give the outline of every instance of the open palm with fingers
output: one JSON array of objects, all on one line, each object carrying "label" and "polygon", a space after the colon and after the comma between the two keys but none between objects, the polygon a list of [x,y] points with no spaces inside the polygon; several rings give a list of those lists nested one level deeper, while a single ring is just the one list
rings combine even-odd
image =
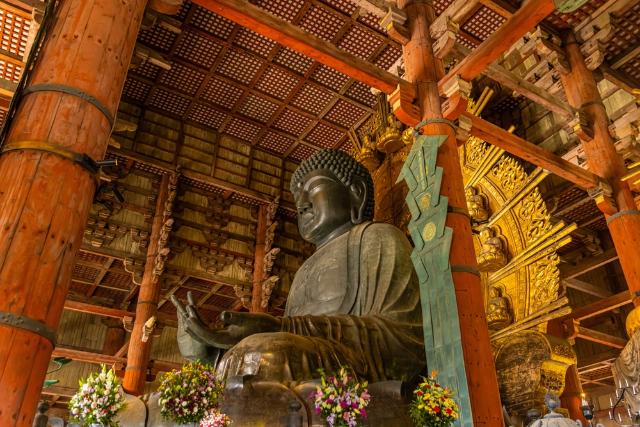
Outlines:
[{"label": "open palm with fingers", "polygon": [[170,297],[172,302],[176,307],[178,315],[178,334],[187,334],[194,340],[202,344],[222,349],[228,349],[244,338],[257,333],[268,332],[275,332],[280,330],[281,323],[280,319],[265,313],[256,313],[234,312],[225,311],[220,314],[224,325],[222,328],[214,329],[208,327],[201,317],[199,313],[191,292],[187,296],[188,302],[186,306],[174,296]]}]

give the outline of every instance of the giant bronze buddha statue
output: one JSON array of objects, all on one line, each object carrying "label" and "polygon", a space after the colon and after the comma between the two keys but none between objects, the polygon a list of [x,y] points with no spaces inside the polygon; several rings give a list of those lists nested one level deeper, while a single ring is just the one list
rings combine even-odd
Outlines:
[{"label": "giant bronze buddha statue", "polygon": [[209,329],[199,316],[191,298],[185,307],[173,297],[179,316],[178,342],[184,357],[208,360],[217,364],[218,375],[223,379],[239,376],[284,383],[309,380],[317,376],[316,369],[321,368],[329,372],[347,364],[362,378],[371,382],[415,379],[425,366],[421,312],[418,283],[410,257],[411,246],[401,231],[392,225],[372,222],[374,204],[372,178],[362,165],[341,151],[322,150],[303,162],[293,174],[290,187],[296,202],[299,230],[302,237],[317,246],[316,252],[306,260],[296,274],[289,293],[284,318],[262,313],[223,312],[221,316],[224,326],[218,329]]}]

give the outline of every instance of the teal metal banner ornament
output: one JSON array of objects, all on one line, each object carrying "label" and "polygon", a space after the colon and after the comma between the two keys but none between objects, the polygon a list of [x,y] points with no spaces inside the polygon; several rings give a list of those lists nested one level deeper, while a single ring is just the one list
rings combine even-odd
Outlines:
[{"label": "teal metal banner ornament", "polygon": [[404,180],[409,190],[406,200],[412,219],[407,226],[415,246],[412,255],[412,260],[420,282],[420,291],[423,319],[424,341],[428,368],[437,370],[439,383],[453,390],[460,409],[460,417],[455,425],[463,427],[473,427],[473,422],[463,352],[455,289],[449,259],[453,230],[445,225],[448,208],[448,198],[440,195],[443,172],[442,168],[436,166],[438,150],[447,137],[443,135],[430,136],[416,135],[413,146],[401,171],[397,182]]}]

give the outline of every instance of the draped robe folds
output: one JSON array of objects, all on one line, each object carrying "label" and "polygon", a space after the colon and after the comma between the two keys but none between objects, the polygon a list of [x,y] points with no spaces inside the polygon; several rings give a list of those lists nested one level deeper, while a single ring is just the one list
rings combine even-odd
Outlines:
[{"label": "draped robe folds", "polygon": [[218,375],[226,379],[232,376],[254,375],[260,379],[284,382],[307,380],[317,376],[317,368],[330,372],[347,364],[362,378],[373,381],[414,379],[425,367],[421,311],[418,281],[410,258],[411,246],[400,230],[389,224],[367,222],[356,226],[318,249],[301,267],[293,280],[282,322],[281,332],[255,334],[244,339],[226,353],[218,366]]}]

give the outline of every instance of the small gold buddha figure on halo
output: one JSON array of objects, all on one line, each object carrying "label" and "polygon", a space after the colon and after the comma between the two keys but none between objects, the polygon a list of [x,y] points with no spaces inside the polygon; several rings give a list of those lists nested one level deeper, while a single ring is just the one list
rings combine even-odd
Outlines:
[{"label": "small gold buddha figure on halo", "polygon": [[468,210],[471,217],[474,222],[482,222],[488,220],[489,213],[486,207],[486,200],[482,195],[478,193],[478,190],[473,187],[469,187],[465,189],[466,202]]},{"label": "small gold buddha figure on halo", "polygon": [[504,296],[501,288],[497,286],[490,286],[487,304],[487,314],[486,312],[488,326],[490,330],[500,330],[512,323],[512,316],[508,299]]},{"label": "small gold buddha figure on halo", "polygon": [[495,235],[495,232],[489,227],[485,227],[480,232],[480,239],[481,247],[480,252],[477,256],[478,267],[480,271],[489,272],[496,271],[507,264],[507,259],[506,252],[504,248],[504,244],[501,238]]}]

